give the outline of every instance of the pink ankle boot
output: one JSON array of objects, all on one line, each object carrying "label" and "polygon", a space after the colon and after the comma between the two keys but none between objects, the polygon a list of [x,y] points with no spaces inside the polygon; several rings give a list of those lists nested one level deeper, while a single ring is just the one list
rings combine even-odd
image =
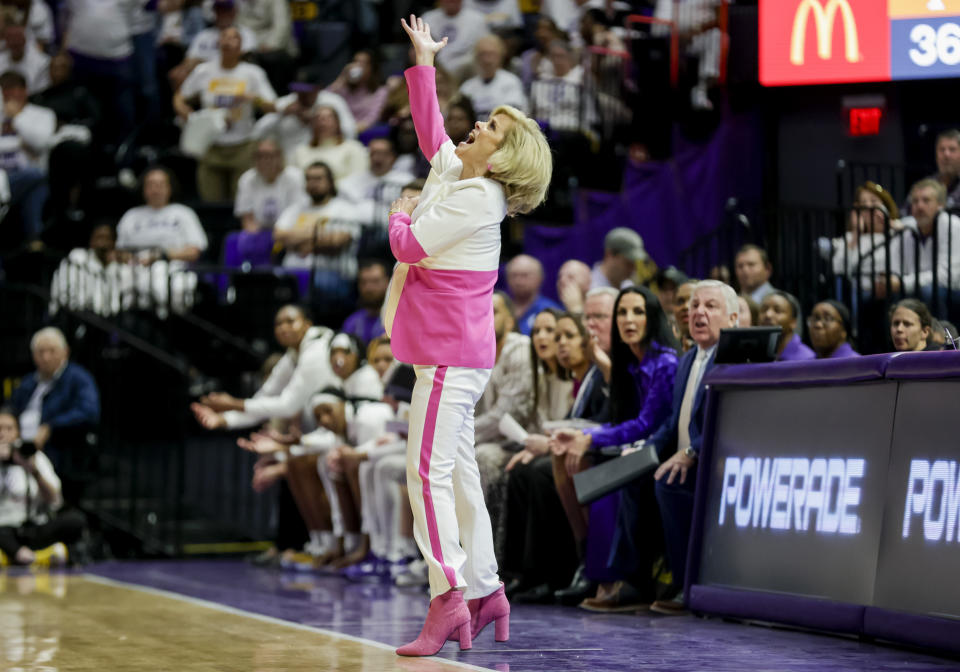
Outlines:
[{"label": "pink ankle boot", "polygon": [[471,638],[477,637],[482,629],[493,620],[495,624],[495,642],[506,642],[509,638],[509,622],[510,606],[504,592],[504,587],[502,583],[498,589],[486,597],[469,600],[468,607],[471,614]]},{"label": "pink ankle boot", "polygon": [[416,640],[397,649],[396,654],[404,656],[430,656],[438,653],[447,639],[459,639],[461,651],[472,648],[471,613],[464,602],[462,592],[453,589],[431,600],[426,621],[420,634]]}]

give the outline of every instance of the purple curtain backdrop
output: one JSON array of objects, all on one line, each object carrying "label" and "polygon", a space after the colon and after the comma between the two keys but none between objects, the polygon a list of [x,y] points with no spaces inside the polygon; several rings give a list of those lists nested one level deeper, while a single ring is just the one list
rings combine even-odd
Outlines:
[{"label": "purple curtain backdrop", "polygon": [[708,143],[693,146],[678,136],[674,141],[675,157],[668,162],[653,162],[626,166],[623,188],[620,193],[596,192],[581,192],[578,196],[573,226],[567,227],[529,225],[525,230],[525,251],[543,262],[546,277],[542,294],[557,300],[555,281],[557,271],[565,260],[579,259],[591,265],[602,258],[604,235],[617,226],[627,226],[641,234],[648,252],[659,267],[665,267],[678,262],[681,253],[699,238],[717,229],[723,221],[726,201],[731,197],[759,203],[762,180],[761,125],[754,115],[732,115],[723,120]]}]

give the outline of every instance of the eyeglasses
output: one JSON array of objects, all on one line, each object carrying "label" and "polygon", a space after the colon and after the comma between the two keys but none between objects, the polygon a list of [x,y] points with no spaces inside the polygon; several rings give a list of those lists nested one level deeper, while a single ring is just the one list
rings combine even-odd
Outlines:
[{"label": "eyeglasses", "polygon": [[827,326],[838,323],[841,320],[829,315],[812,315],[807,318],[808,327],[818,323]]},{"label": "eyeglasses", "polygon": [[598,321],[603,320],[610,319],[611,314],[603,313],[588,313],[584,315],[586,321]]}]

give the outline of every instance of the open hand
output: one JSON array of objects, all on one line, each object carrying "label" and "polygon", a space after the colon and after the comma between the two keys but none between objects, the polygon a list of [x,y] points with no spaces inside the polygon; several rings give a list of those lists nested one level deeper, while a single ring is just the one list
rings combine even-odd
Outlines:
[{"label": "open hand", "polygon": [[251,435],[250,439],[240,438],[237,441],[238,446],[251,452],[262,455],[266,454],[270,454],[284,450],[285,446],[273,439],[261,433],[255,433]]},{"label": "open hand", "polygon": [[425,23],[422,19],[411,14],[409,24],[402,18],[401,23],[404,30],[410,38],[416,53],[417,65],[425,65],[432,66],[436,54],[449,43],[446,37],[438,42],[431,36],[429,25]]},{"label": "open hand", "polygon": [[197,421],[206,429],[210,430],[222,428],[226,426],[226,422],[222,415],[218,413],[209,407],[201,403],[192,403],[191,408]]},{"label": "open hand", "polygon": [[665,462],[659,466],[655,473],[654,478],[659,481],[665,476],[667,477],[666,484],[673,484],[675,480],[679,477],[679,484],[684,484],[689,471],[695,467],[696,463],[695,459],[685,455],[683,451],[678,451]]}]

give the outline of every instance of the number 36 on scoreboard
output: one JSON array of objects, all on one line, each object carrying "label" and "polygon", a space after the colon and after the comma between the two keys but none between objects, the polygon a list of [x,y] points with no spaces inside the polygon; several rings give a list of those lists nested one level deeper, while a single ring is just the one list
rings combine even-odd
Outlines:
[{"label": "number 36 on scoreboard", "polygon": [[891,37],[891,80],[948,77],[956,77],[958,73],[957,67],[960,63],[960,0],[889,0],[890,33]]}]

